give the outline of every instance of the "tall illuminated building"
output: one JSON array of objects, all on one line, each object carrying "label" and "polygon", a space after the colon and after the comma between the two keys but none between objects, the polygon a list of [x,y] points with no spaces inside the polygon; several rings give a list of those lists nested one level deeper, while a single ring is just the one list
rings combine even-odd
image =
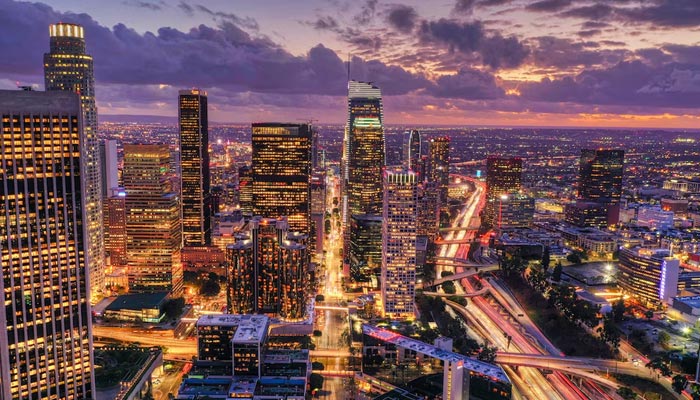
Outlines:
[{"label": "tall illuminated building", "polygon": [[421,136],[419,130],[410,130],[405,133],[403,156],[403,164],[408,168],[414,171],[418,176],[419,172],[419,165],[421,157]]},{"label": "tall illuminated building", "polygon": [[385,165],[385,138],[383,126],[383,111],[381,90],[370,83],[351,81],[348,84],[348,120],[345,131],[341,164],[341,179],[343,200],[342,207],[342,219],[344,232],[343,253],[347,255],[350,239],[349,224],[351,215],[360,215],[365,214],[380,215],[382,211],[382,170]]},{"label": "tall illuminated building", "polygon": [[172,292],[175,297],[181,295],[183,284],[183,273],[181,261],[181,249],[182,245],[179,196],[173,190],[170,175],[171,158],[168,145],[126,144],[124,148],[123,184],[126,191],[126,220],[129,290],[133,292]]},{"label": "tall illuminated building", "polygon": [[122,187],[114,190],[112,195],[105,199],[106,208],[105,213],[107,223],[105,229],[108,234],[105,239],[105,249],[109,257],[110,265],[114,267],[122,267],[126,266],[128,262],[127,251],[127,237],[126,214],[126,192]]},{"label": "tall illuminated building", "polygon": [[227,266],[227,306],[230,313],[246,314],[255,313],[265,313],[278,315],[287,320],[301,320],[306,316],[307,299],[308,271],[307,236],[290,232],[287,218],[275,219],[256,216],[250,220],[246,234],[238,236],[235,243],[227,246],[226,252]]},{"label": "tall illuminated building", "polygon": [[622,186],[624,167],[624,150],[598,149],[599,150],[582,149],[579,166],[579,178],[577,207],[582,208],[581,204],[596,203],[587,208],[600,210],[598,219],[605,221],[603,225],[616,224],[619,219],[619,204],[622,192]]},{"label": "tall illuminated building", "polygon": [[414,306],[416,275],[416,212],[417,182],[415,173],[402,167],[387,167],[384,173],[382,243],[382,267],[381,271],[382,299],[384,314],[390,318],[406,318],[414,316]]},{"label": "tall illuminated building", "polygon": [[45,87],[47,91],[66,91],[79,94],[83,113],[83,162],[85,166],[84,181],[86,220],[88,239],[86,250],[89,254],[90,289],[93,300],[97,300],[104,286],[104,267],[105,263],[102,206],[101,172],[99,162],[99,143],[97,135],[97,108],[95,102],[93,63],[92,56],[87,54],[83,26],[67,23],[51,24],[49,28],[50,42],[50,51],[44,55]]},{"label": "tall illuminated building", "polygon": [[86,266],[89,262],[85,244],[86,215],[82,157],[82,120],[80,99],[75,93],[18,91],[0,91],[0,130],[2,134],[0,157],[2,188],[0,192],[0,245],[2,267],[0,283],[5,309],[0,315],[0,399],[92,399],[95,393],[92,366],[91,312],[89,301],[89,276]]},{"label": "tall illuminated building", "polygon": [[437,184],[439,190],[440,208],[447,213],[447,206],[449,183],[450,140],[447,136],[432,138],[429,143],[429,175],[428,180]]},{"label": "tall illuminated building", "polygon": [[596,150],[582,149],[581,154],[579,168],[580,175],[578,192],[580,199],[588,201],[595,201],[607,203],[618,203],[621,197],[624,165],[624,150]]},{"label": "tall illuminated building", "polygon": [[486,198],[486,203],[483,215],[483,224],[494,227],[498,225],[498,217],[505,198],[508,194],[520,192],[522,183],[522,158],[508,158],[493,156],[487,157],[487,168],[486,185],[487,189]]},{"label": "tall illuminated building", "polygon": [[253,123],[252,128],[252,209],[254,215],[276,218],[283,216],[287,216],[290,230],[306,234],[310,234],[311,168],[311,126],[306,124],[266,123]]},{"label": "tall illuminated building", "polygon": [[252,178],[252,172],[250,166],[246,165],[238,168],[238,182],[239,204],[241,212],[245,215],[252,215]]},{"label": "tall illuminated building", "polygon": [[208,117],[207,92],[197,89],[179,91],[180,162],[182,223],[182,237],[184,246],[207,246],[211,244],[211,218],[212,214],[210,192],[210,160],[208,148]]}]

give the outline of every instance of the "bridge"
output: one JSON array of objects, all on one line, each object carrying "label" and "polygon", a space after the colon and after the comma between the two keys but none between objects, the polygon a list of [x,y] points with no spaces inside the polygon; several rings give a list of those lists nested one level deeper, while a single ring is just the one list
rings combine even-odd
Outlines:
[{"label": "bridge", "polygon": [[474,264],[472,269],[462,272],[443,277],[429,282],[420,283],[416,284],[416,288],[419,288],[432,286],[436,286],[448,281],[460,280],[460,279],[469,277],[477,274],[482,271],[485,272],[497,270],[500,268],[497,264],[488,264],[478,265]]},{"label": "bridge", "polygon": [[440,297],[464,297],[466,298],[480,296],[484,295],[488,293],[491,288],[487,286],[475,292],[469,293],[459,293],[451,294],[435,292],[423,292],[423,294],[427,296]]},{"label": "bridge", "polygon": [[475,241],[474,239],[468,239],[464,238],[466,239],[450,239],[452,240],[437,239],[435,242],[436,245],[440,245],[459,244],[469,244]]},{"label": "bridge", "polygon": [[648,379],[654,375],[653,371],[631,362],[626,362],[609,359],[602,359],[560,356],[533,354],[526,354],[504,353],[497,353],[495,362],[502,365],[506,365],[532,367],[543,369],[554,370],[588,379],[592,379],[601,384],[610,387],[617,388],[619,385],[591,372],[606,373],[622,373]]}]

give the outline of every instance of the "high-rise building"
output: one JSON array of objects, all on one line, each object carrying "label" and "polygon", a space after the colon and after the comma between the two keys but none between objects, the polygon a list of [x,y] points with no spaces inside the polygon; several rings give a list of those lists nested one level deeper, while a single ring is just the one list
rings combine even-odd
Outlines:
[{"label": "high-rise building", "polygon": [[391,318],[405,318],[414,316],[414,306],[416,275],[416,209],[417,187],[416,174],[404,168],[397,168],[386,168],[384,175],[383,207],[382,246],[382,267],[381,271],[382,299],[384,314]]},{"label": "high-rise building", "polygon": [[499,211],[504,201],[500,196],[506,196],[510,193],[516,193],[521,190],[522,178],[522,158],[506,158],[494,156],[487,157],[487,168],[486,185],[487,189],[486,198],[486,203],[483,215],[483,223],[489,226],[497,226],[498,222]]},{"label": "high-rise building", "polygon": [[594,201],[615,204],[619,203],[622,191],[622,184],[624,165],[624,150],[596,150],[582,149],[581,154],[580,163],[579,198],[586,201]]},{"label": "high-rise building", "polygon": [[126,203],[126,192],[122,187],[114,191],[113,195],[105,199],[106,207],[105,213],[107,221],[105,232],[109,232],[105,239],[105,249],[109,257],[110,265],[116,267],[121,267],[126,266],[128,262],[127,251]]},{"label": "high-rise building", "polygon": [[290,230],[306,234],[310,234],[310,212],[311,140],[311,127],[307,124],[265,123],[253,123],[252,128],[252,196],[253,214],[274,218],[287,216]]},{"label": "high-rise building", "polygon": [[606,221],[606,225],[615,224],[619,221],[619,205],[622,192],[622,185],[624,166],[624,150],[598,150],[582,149],[579,167],[579,173],[578,202],[588,203],[593,202],[603,205],[599,218]]},{"label": "high-rise building", "polygon": [[520,193],[511,193],[502,196],[499,202],[499,207],[497,227],[505,229],[512,228],[526,228],[532,226],[535,208],[535,198]]},{"label": "high-rise building", "polygon": [[95,100],[93,64],[93,58],[86,53],[86,49],[83,26],[66,23],[51,24],[49,28],[50,40],[50,51],[44,55],[45,87],[47,91],[66,91],[79,94],[83,113],[83,163],[85,167],[84,181],[86,220],[88,239],[86,250],[89,254],[87,258],[89,264],[91,301],[98,300],[104,286],[104,267],[105,263],[102,206],[101,172],[99,162],[99,143],[97,135],[97,110]]},{"label": "high-rise building", "polygon": [[204,91],[197,89],[179,91],[180,162],[182,223],[182,237],[184,246],[207,246],[211,244],[211,224],[210,171],[209,167],[210,161],[208,147],[208,120],[207,95]]},{"label": "high-rise building", "polygon": [[256,216],[250,220],[247,235],[238,235],[235,243],[227,246],[226,256],[228,268],[227,273],[227,304],[229,312],[242,314],[257,313],[279,314],[283,318],[289,320],[299,320],[305,318],[307,305],[308,259],[306,247],[307,235],[288,232],[288,223],[286,218],[275,219]]},{"label": "high-rise building", "polygon": [[679,260],[671,257],[670,251],[665,249],[635,248],[629,249],[621,246],[619,253],[619,261],[618,284],[625,293],[634,297],[647,306],[654,307],[658,306],[663,302],[668,302],[677,295],[679,275]]},{"label": "high-rise building", "polygon": [[381,92],[379,88],[369,83],[354,81],[350,81],[348,85],[348,120],[345,130],[341,163],[342,205],[342,222],[344,231],[343,254],[347,255],[350,241],[349,223],[351,215],[360,215],[365,214],[380,215],[382,211],[382,170],[385,165],[385,138],[383,126],[383,110]]},{"label": "high-rise building", "polygon": [[238,168],[238,178],[239,208],[244,215],[252,216],[252,172],[250,166],[246,165]]},{"label": "high-rise building", "polygon": [[449,171],[450,149],[450,138],[446,136],[434,138],[430,140],[429,149],[429,170],[430,175],[427,180],[438,184],[440,195],[440,205],[441,209],[446,210],[447,206],[449,183]]},{"label": "high-rise building", "polygon": [[367,282],[371,282],[371,287],[378,287],[380,276],[376,271],[381,270],[382,250],[382,215],[362,214],[360,215],[352,215],[350,219],[349,258],[350,275],[353,281],[362,284]]},{"label": "high-rise building", "polygon": [[432,238],[436,237],[439,233],[440,213],[440,189],[438,183],[434,182],[424,181],[418,185],[418,192],[416,208],[416,225],[417,235]]},{"label": "high-rise building", "polygon": [[[419,130],[410,130],[405,133],[404,141],[403,164],[408,168],[414,171],[418,176],[420,171],[418,169],[421,156],[421,136]],[[419,176],[419,180],[423,177]]]},{"label": "high-rise building", "polygon": [[91,317],[89,299],[88,253],[84,242],[86,225],[85,193],[81,162],[85,152],[81,149],[82,121],[80,98],[73,93],[18,91],[0,91],[0,158],[2,186],[0,193],[0,244],[1,258],[0,289],[6,309],[0,316],[0,399],[92,399],[95,394],[92,363]]},{"label": "high-rise building", "polygon": [[149,292],[170,291],[175,297],[181,294],[183,286],[183,273],[181,261],[181,249],[182,245],[179,196],[173,190],[170,175],[171,156],[168,146],[163,144],[150,145],[140,144],[126,144],[124,148],[124,159],[123,182],[126,193],[126,217],[129,289],[133,292]]},{"label": "high-rise building", "polygon": [[311,178],[310,188],[311,192],[310,208],[311,222],[311,237],[313,237],[316,252],[319,253],[323,251],[324,227],[324,221],[326,209],[326,190],[325,173],[315,173]]},{"label": "high-rise building", "polygon": [[117,140],[104,140],[99,143],[100,157],[102,197],[105,198],[111,196],[111,190],[119,187],[118,174],[118,157]]}]

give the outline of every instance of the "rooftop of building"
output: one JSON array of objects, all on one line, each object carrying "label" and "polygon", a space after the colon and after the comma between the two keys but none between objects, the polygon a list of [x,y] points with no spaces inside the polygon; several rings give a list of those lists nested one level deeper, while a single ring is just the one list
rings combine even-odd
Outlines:
[{"label": "rooftop of building", "polygon": [[697,296],[683,296],[675,297],[674,300],[680,302],[681,302],[693,308],[700,308],[700,295],[695,295]]},{"label": "rooftop of building", "polygon": [[256,342],[261,342],[267,333],[269,324],[269,317],[262,315],[245,315],[224,314],[210,315],[201,316],[197,322],[197,327],[206,326],[237,327],[233,339],[234,343],[239,342],[243,343]]},{"label": "rooftop of building", "polygon": [[168,292],[157,292],[155,293],[148,293],[128,294],[119,296],[105,308],[106,311],[133,310],[152,309],[159,308],[167,300]]},{"label": "rooftop of building", "polygon": [[413,339],[404,336],[386,329],[376,327],[371,325],[363,324],[362,329],[363,333],[379,340],[421,353],[440,360],[456,363],[462,363],[467,370],[477,373],[483,374],[502,382],[510,382],[503,369],[499,366],[481,361],[456,353],[450,351],[442,350],[435,346]]}]

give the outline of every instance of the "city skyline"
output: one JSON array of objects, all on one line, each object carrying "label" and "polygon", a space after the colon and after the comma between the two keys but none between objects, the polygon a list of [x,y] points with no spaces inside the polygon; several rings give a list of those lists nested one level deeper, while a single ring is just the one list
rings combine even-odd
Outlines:
[{"label": "city skyline", "polygon": [[[2,0],[0,8],[6,10],[2,22],[8,38],[22,36],[8,42],[5,51],[13,56],[3,66],[0,87],[11,88],[17,83],[42,85],[37,69],[41,53],[35,46],[37,36],[46,34],[46,25],[59,21],[84,24],[88,47],[95,58],[97,102],[103,115],[128,114],[174,116],[177,108],[169,99],[182,87],[198,86],[210,91],[211,121],[293,120],[302,115],[328,122],[343,122],[343,92],[347,77],[346,59],[351,55],[351,79],[375,82],[384,89],[389,123],[471,125],[588,126],[694,128],[698,119],[693,110],[700,102],[696,81],[700,68],[693,55],[699,50],[691,32],[700,18],[699,5],[686,1],[659,0],[652,2],[630,1],[621,6],[589,1],[448,1],[432,7],[412,1],[393,4],[372,0],[358,3],[309,1],[292,7],[279,2],[264,6],[246,0],[233,7],[217,0],[206,0],[193,5],[167,0],[106,4],[100,0],[87,5],[70,0],[53,0],[48,5]],[[181,56],[187,48],[200,55],[199,67],[192,70]]]}]

